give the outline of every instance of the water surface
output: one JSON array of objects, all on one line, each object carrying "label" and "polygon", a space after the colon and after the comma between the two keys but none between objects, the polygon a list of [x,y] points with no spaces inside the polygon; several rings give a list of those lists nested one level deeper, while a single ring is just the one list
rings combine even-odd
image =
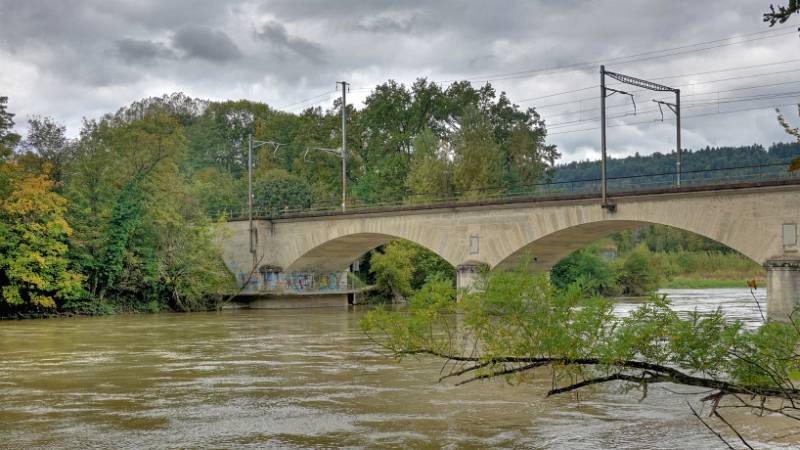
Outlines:
[{"label": "water surface", "polygon": [[[623,393],[615,385],[570,396],[544,397],[550,384],[543,371],[541,382],[512,387],[500,380],[457,387],[437,381],[442,364],[431,357],[398,361],[385,357],[374,344],[357,329],[362,310],[332,309],[256,310],[0,322],[0,447],[5,448],[322,448],[582,448],[597,449],[726,448],[688,413],[684,397],[656,387],[639,403],[640,392]],[[720,307],[753,326],[759,315],[747,290],[667,290],[679,311]],[[622,314],[633,306],[622,302],[616,309]]]}]

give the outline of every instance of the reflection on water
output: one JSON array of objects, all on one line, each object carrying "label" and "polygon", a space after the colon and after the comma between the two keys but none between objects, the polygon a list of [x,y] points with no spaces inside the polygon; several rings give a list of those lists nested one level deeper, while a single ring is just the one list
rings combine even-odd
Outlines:
[{"label": "reflection on water", "polygon": [[[385,358],[357,328],[360,311],[310,309],[306,310],[252,310],[209,313],[65,319],[0,323],[0,448],[283,448],[332,447],[567,448],[725,448],[686,412],[685,398],[654,387],[640,404],[638,392],[622,393],[610,386],[583,393],[577,403],[574,396],[544,397],[549,384],[543,371],[541,382],[515,387],[498,380],[459,387],[436,383],[441,363],[432,359],[409,359],[400,362]],[[758,314],[746,290],[667,291],[680,311],[721,306],[733,315],[755,325]],[[617,309],[622,313],[632,305],[620,304]]]}]

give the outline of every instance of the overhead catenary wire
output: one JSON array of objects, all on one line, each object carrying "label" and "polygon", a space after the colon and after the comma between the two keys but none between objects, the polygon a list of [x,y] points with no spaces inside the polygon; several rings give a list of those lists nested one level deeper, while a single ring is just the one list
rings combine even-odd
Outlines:
[{"label": "overhead catenary wire", "polygon": [[[460,81],[497,81],[516,78],[524,78],[534,74],[547,73],[554,73],[582,68],[592,68],[602,63],[620,65],[647,60],[709,50],[734,45],[738,45],[770,38],[774,38],[796,33],[795,27],[790,26],[738,35],[734,35],[709,41],[687,44],[676,47],[639,53],[635,54],[597,60],[580,62],[543,68],[539,68],[509,73],[467,77],[456,79],[435,81],[439,83],[448,83]],[[731,42],[725,42],[733,39],[752,36],[765,35],[748,39],[743,39]],[[709,44],[718,44],[716,45],[687,50],[691,47],[697,47]],[[789,28],[793,31],[785,31]],[[658,53],[667,53],[662,55]]]},{"label": "overhead catenary wire", "polygon": [[[784,107],[796,106],[798,103],[787,103],[789,104],[767,105],[750,108],[699,114],[684,116],[684,118],[707,117],[705,116],[722,115],[743,112],[772,109]],[[648,120],[644,121],[632,122],[608,125],[609,128],[616,127],[642,125],[653,125],[662,123],[662,121],[652,120]],[[548,136],[554,135],[567,134],[597,130],[601,127],[589,127],[589,128],[551,132],[548,131]],[[663,122],[673,121],[675,118],[665,118]]]},{"label": "overhead catenary wire", "polygon": [[[690,109],[710,106],[714,106],[726,104],[767,100],[797,97],[800,102],[800,91],[789,91],[791,92],[768,93],[744,97],[728,97],[717,100],[705,101],[684,104],[684,108]],[[580,123],[593,122],[599,120],[599,117],[590,117],[577,120],[558,122],[545,125],[548,130],[573,126]],[[640,116],[654,112],[658,112],[659,108],[648,108],[638,111],[638,114],[628,113],[609,116],[608,119],[618,118],[622,118],[636,115]],[[622,107],[627,105],[618,105]],[[593,109],[598,110],[599,108]]]},{"label": "overhead catenary wire", "polygon": [[[336,90],[330,90],[302,100],[289,104],[274,108],[277,109],[291,109],[296,106],[304,104],[324,96],[329,96],[337,92]],[[316,102],[317,103],[328,100],[327,98]]]},{"label": "overhead catenary wire", "polygon": [[[790,69],[786,70],[778,71],[756,74],[744,75],[719,79],[695,81],[674,85],[678,87],[690,87],[698,85],[709,84],[720,82],[732,81],[750,78],[755,78],[790,73],[800,73],[800,69]],[[538,109],[561,106],[587,101],[598,100],[599,96],[593,96],[556,103],[552,103],[540,105],[535,105]],[[636,93],[645,92],[648,90],[640,89],[627,91],[631,93]],[[520,103],[528,101],[526,98],[517,102]],[[620,83],[608,84],[612,86],[618,85]],[[693,94],[684,94],[684,96],[689,95],[695,95]],[[670,78],[676,78],[679,76],[673,76]],[[596,88],[600,86],[594,86],[591,88]],[[688,75],[679,75],[682,76],[690,76]]]},{"label": "overhead catenary wire", "polygon": [[[750,86],[721,90],[716,90],[702,93],[682,94],[684,98],[689,97],[693,97],[713,95],[717,95],[722,93],[735,92],[739,91],[757,89],[769,87],[781,86],[800,83],[800,80],[793,80],[784,82],[764,84],[760,85]],[[600,110],[599,107],[584,109],[582,108],[578,111],[574,111],[551,114],[546,114],[547,118],[559,117],[586,113]],[[628,107],[628,103],[623,103],[625,104],[607,106],[607,109],[612,109]],[[658,100],[663,100],[663,98],[654,98]],[[686,105],[690,105],[692,103],[685,103]],[[723,100],[722,97],[716,100]]]},{"label": "overhead catenary wire", "polygon": [[[587,61],[551,67],[484,76],[469,76],[458,79],[431,81],[429,82],[439,84],[447,84],[460,81],[500,81],[515,78],[523,78],[544,72],[551,73],[573,70],[577,68],[591,68],[601,63],[622,65],[640,61],[710,50],[733,45],[738,45],[770,38],[779,37],[796,33],[794,27],[786,26],[726,37],[702,42],[687,44],[670,48],[645,52],[593,61]],[[751,65],[740,68],[726,69],[697,73],[690,75],[676,75],[671,77],[690,76],[708,73],[717,73],[732,70],[743,70],[747,68],[759,67],[800,61],[799,59],[772,63]],[[543,98],[547,98],[570,93],[588,90],[598,86],[590,86],[567,91],[521,100],[517,102],[531,101]],[[370,90],[371,87],[352,88],[353,91]],[[708,47],[704,47],[688,50],[692,47],[697,47],[710,44],[719,44]],[[751,37],[758,36],[751,39],[742,39],[731,42],[725,42],[734,39]],[[670,77],[662,77],[653,79],[665,79]]]}]

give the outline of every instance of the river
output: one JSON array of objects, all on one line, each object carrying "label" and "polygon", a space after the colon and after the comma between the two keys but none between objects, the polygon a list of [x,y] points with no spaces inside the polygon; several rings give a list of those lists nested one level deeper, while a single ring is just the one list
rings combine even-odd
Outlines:
[{"label": "river", "polygon": [[[638,391],[622,393],[617,386],[606,386],[574,396],[544,397],[549,380],[514,387],[498,380],[457,387],[437,381],[441,362],[428,358],[398,361],[385,357],[357,328],[362,309],[306,309],[302,310],[246,310],[209,313],[139,315],[0,322],[0,447],[17,449],[40,448],[333,448],[519,448],[588,449],[726,448],[687,412],[686,397],[654,386],[642,402]],[[740,289],[666,290],[678,311],[721,308],[754,327],[761,319],[748,291]],[[616,308],[622,315],[634,305],[622,301]],[[785,436],[765,446],[792,441]]]}]

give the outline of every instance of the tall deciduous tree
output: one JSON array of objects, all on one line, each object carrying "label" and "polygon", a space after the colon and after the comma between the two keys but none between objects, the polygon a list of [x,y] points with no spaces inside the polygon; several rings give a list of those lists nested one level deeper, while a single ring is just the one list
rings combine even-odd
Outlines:
[{"label": "tall deciduous tree", "polygon": [[257,176],[253,186],[254,208],[258,215],[275,215],[285,211],[305,209],[311,207],[312,197],[311,188],[304,180],[281,169],[274,169]]},{"label": "tall deciduous tree", "polygon": [[451,193],[449,177],[449,164],[446,154],[441,147],[442,143],[439,139],[430,129],[426,128],[413,141],[413,152],[410,170],[405,184],[410,196],[410,202],[426,202],[449,197]]},{"label": "tall deciduous tree", "polygon": [[66,127],[58,123],[50,117],[35,117],[28,119],[29,127],[28,134],[23,143],[25,149],[38,155],[42,163],[48,166],[45,170],[49,172],[49,177],[57,183],[63,181],[65,167],[71,156],[74,145],[66,137]]},{"label": "tall deciduous tree", "polygon": [[500,186],[503,177],[501,155],[497,144],[494,138],[491,126],[487,118],[476,109],[468,109],[464,115],[460,129],[454,137],[454,155],[453,184],[461,197],[467,199],[477,199],[499,194],[503,192]]},{"label": "tall deciduous tree", "polygon": [[8,97],[0,96],[0,160],[6,158],[11,155],[13,150],[20,140],[20,136],[12,131],[14,123],[13,119],[14,114],[7,112],[7,105]]},{"label": "tall deciduous tree", "polygon": [[[78,297],[82,292],[81,277],[68,269],[67,250],[67,238],[73,232],[64,218],[66,200],[53,191],[54,183],[43,175],[11,173],[11,192],[7,197],[0,199],[0,299],[9,307],[55,308],[61,302]],[[12,163],[1,169],[7,172],[15,170]]]}]

